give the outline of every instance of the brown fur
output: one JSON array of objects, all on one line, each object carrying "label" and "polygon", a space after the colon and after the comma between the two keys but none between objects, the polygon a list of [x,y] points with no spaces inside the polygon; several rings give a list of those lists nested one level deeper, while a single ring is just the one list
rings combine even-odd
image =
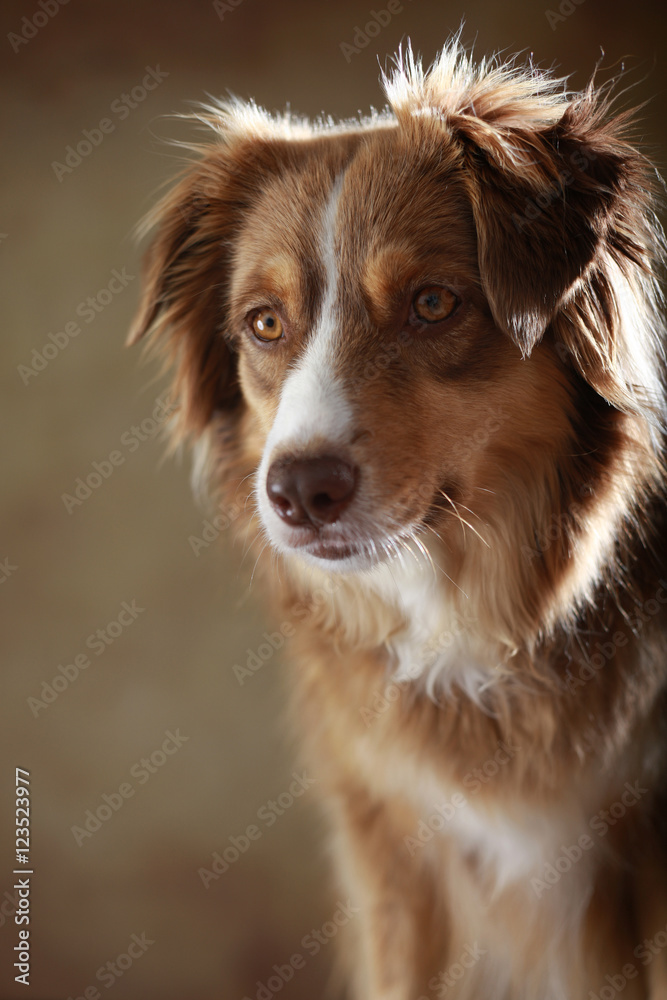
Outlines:
[{"label": "brown fur", "polygon": [[[663,249],[653,211],[651,166],[624,136],[628,123],[598,90],[568,96],[550,76],[495,63],[474,67],[454,41],[427,76],[408,54],[387,85],[392,110],[369,120],[319,128],[237,104],[209,108],[210,124],[220,134],[151,215],[158,229],[147,260],[144,297],[131,339],[150,335],[175,368],[175,439],[196,439],[203,468],[221,497],[239,503],[264,486],[253,482],[285,381],[304,350],[322,304],[326,282],[317,226],[336,176],[346,173],[337,223],[338,308],[346,323],[335,366],[357,421],[348,453],[363,475],[364,505],[356,528],[373,536],[387,560],[405,561],[404,543],[381,541],[397,529],[429,545],[441,605],[494,681],[475,693],[464,678],[391,679],[391,649],[411,632],[408,607],[352,574],[337,575],[281,555],[281,615],[297,626],[293,647],[295,704],[306,752],[325,789],[340,876],[362,911],[350,945],[352,995],[367,1000],[412,1000],[419,996],[527,1000],[596,995],[629,962],[638,968],[623,996],[655,1000],[667,996],[667,949],[644,965],[636,950],[667,926],[667,851],[665,847],[665,715],[667,668],[667,565],[665,547],[663,329],[655,277]],[[554,886],[538,889],[547,864],[590,829],[591,818],[620,799],[627,781],[647,791]],[[439,335],[410,321],[410,304],[418,288],[434,284],[454,290],[462,304]],[[413,842],[437,802],[468,793],[462,817],[416,848]],[[266,305],[280,313],[287,334],[280,347],[251,340],[245,317]],[[270,581],[278,579],[250,502],[244,528]],[[476,941],[485,953],[459,980],[441,978]],[[505,755],[492,780],[474,783],[473,772]],[[521,854],[541,849],[533,864]]]}]

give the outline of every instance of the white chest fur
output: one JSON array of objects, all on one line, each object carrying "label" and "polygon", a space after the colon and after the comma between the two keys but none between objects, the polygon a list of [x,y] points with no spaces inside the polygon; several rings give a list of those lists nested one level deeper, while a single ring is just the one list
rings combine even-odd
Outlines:
[{"label": "white chest fur", "polygon": [[395,662],[394,674],[397,681],[414,681],[424,685],[430,696],[450,693],[455,685],[480,704],[484,690],[499,677],[501,667],[499,652],[478,637],[479,623],[473,607],[469,607],[463,594],[459,611],[447,597],[440,575],[423,557],[394,566],[380,565],[368,574],[371,585],[383,599],[397,607],[406,622],[406,627],[392,638],[388,645]]}]

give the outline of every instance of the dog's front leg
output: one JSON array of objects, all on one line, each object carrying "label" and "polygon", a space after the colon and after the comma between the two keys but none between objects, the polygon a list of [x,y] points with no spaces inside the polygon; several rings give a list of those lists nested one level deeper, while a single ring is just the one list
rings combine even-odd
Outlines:
[{"label": "dog's front leg", "polygon": [[438,896],[437,881],[426,856],[411,856],[403,839],[414,829],[414,816],[407,808],[396,802],[378,801],[359,788],[336,801],[336,858],[346,894],[356,909],[354,920],[349,923],[344,957],[349,964],[354,1000],[413,1000],[427,991],[428,980],[437,970],[446,951],[447,925],[443,902]]}]

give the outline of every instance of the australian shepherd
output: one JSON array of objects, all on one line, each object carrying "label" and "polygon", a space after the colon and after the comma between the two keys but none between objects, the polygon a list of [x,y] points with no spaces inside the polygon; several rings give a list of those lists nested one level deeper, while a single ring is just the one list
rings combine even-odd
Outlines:
[{"label": "australian shepherd", "polygon": [[656,170],[632,140],[633,114],[617,111],[609,89],[592,84],[577,94],[550,73],[495,58],[476,64],[456,38],[427,71],[408,48],[383,80],[388,107],[353,121],[308,121],[234,100],[207,106],[198,116],[213,131],[179,181],[151,214],[143,297],[130,340],[148,337],[174,367],[174,440],[193,442],[197,480],[211,484],[218,501],[241,505],[243,527],[290,639],[295,718],[330,821],[337,874],[356,911],[344,953],[351,996],[363,1000],[612,1000],[664,1000],[667,996],[667,598],[664,331],[658,276],[664,253],[655,210]]}]

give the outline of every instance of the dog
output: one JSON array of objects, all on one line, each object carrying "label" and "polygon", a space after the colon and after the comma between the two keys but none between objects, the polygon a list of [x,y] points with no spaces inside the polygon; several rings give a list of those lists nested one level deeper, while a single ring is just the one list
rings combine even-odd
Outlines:
[{"label": "dog", "polygon": [[194,445],[196,482],[242,510],[237,522],[290,634],[295,718],[329,818],[337,877],[355,908],[343,957],[351,995],[364,1000],[554,1000],[667,997],[667,836],[666,803],[667,603],[664,328],[658,277],[665,255],[656,210],[656,170],[629,137],[634,113],[615,111],[613,88],[594,85],[574,94],[554,74],[495,57],[477,64],[456,36],[427,70],[408,46],[383,78],[388,108],[353,121],[306,121],[235,100],[207,105],[198,116],[214,133],[150,216],[142,298],[130,341],[146,338],[173,367],[173,440]]}]

